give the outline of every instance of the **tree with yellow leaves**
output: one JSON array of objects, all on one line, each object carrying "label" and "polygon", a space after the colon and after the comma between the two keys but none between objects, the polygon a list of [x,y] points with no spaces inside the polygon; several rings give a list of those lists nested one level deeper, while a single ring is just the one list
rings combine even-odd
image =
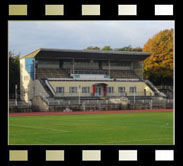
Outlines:
[{"label": "tree with yellow leaves", "polygon": [[144,63],[144,71],[145,71],[144,75],[145,79],[149,79],[151,81],[156,85],[172,85],[173,83],[173,29],[169,29],[171,30],[165,30],[160,32],[153,36],[153,38],[149,39],[145,45],[144,44],[143,52],[152,52],[152,55],[145,60]]}]

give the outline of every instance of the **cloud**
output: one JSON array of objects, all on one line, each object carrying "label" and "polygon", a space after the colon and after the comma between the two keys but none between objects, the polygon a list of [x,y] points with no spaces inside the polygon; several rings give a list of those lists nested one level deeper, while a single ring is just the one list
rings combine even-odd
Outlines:
[{"label": "cloud", "polygon": [[34,50],[40,48],[50,48],[83,49],[89,46],[97,46],[102,47],[109,44],[112,48],[116,48],[123,47],[129,45],[136,47],[143,47],[147,40],[160,31],[166,29],[174,28],[174,21],[9,21],[9,50],[13,50],[16,52],[21,52],[22,56],[29,53]]}]

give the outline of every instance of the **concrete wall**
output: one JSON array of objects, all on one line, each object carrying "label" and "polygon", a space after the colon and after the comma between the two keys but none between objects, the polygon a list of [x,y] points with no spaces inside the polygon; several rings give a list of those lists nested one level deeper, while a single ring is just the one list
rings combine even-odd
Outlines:
[{"label": "concrete wall", "polygon": [[24,59],[20,59],[20,91],[21,99],[25,101],[26,102],[28,102],[30,100],[33,93],[33,81],[29,73],[26,71],[25,58]]},{"label": "concrete wall", "polygon": [[45,97],[49,97],[49,95],[46,91],[42,85],[39,80],[35,80],[34,83],[35,90],[34,95],[35,96],[39,96],[40,95]]},{"label": "concrete wall", "polygon": [[[79,90],[79,85],[80,87],[80,92],[83,92],[82,91],[82,87],[90,87],[90,93],[86,94],[83,94],[81,93],[81,97],[82,95],[87,96],[91,96],[91,95],[93,91],[93,84],[105,83],[106,84],[107,84],[109,88],[110,86],[114,87],[114,94],[111,94],[111,96],[119,94],[118,93],[118,87],[125,87],[125,90],[129,96],[132,95],[134,95],[129,92],[130,87],[132,87],[136,86],[137,90],[136,96],[140,96],[144,95],[144,89],[146,89],[146,96],[154,95],[153,91],[143,82],[126,82],[108,81],[74,81],[48,81],[56,92],[56,87],[64,87],[65,89],[65,96],[69,96],[69,87],[77,87],[78,92]],[[78,96],[78,94],[75,94],[75,96]],[[74,95],[73,93],[72,97]]]},{"label": "concrete wall", "polygon": [[43,100],[42,99],[40,96],[35,96],[34,98],[33,96],[32,103],[32,111],[35,112],[48,112],[49,111],[49,107],[45,101]]},{"label": "concrete wall", "polygon": [[29,73],[27,72],[25,64],[25,58],[21,59],[20,60],[20,91],[21,99],[25,101],[27,104],[31,99],[32,101],[33,96],[36,96],[41,94],[46,97],[49,96],[39,81],[40,80],[32,80],[32,79]]}]

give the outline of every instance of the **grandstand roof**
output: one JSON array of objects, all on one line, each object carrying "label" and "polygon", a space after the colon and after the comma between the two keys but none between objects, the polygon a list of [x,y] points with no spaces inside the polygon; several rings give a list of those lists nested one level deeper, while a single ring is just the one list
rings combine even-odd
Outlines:
[{"label": "grandstand roof", "polygon": [[112,51],[94,50],[81,50],[63,49],[51,49],[41,48],[23,57],[23,58],[36,57],[36,59],[76,59],[89,59],[108,60],[143,60],[150,56],[152,54],[149,52],[144,53],[140,52],[136,52],[118,51]]}]

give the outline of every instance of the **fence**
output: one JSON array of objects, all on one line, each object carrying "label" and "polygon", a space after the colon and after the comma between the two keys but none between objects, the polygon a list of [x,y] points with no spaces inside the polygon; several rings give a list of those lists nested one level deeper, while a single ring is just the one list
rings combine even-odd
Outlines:
[{"label": "fence", "polygon": [[120,104],[86,104],[88,105],[82,104],[76,104],[78,105],[73,105],[67,106],[69,105],[62,106],[64,105],[60,106],[50,106],[49,109],[50,112],[54,112],[61,111],[65,112],[78,111],[97,111],[101,110],[99,111],[115,110],[125,110],[129,109],[129,105],[123,106]]},{"label": "fence", "polygon": [[[62,106],[66,106],[79,105],[79,101],[77,100],[58,100],[50,101],[49,99],[48,104],[48,105],[52,106],[56,105],[57,106],[61,105]],[[80,103],[80,104],[84,105],[83,104],[85,105],[98,104],[107,104],[110,102],[107,100],[81,100]]]},{"label": "fence", "polygon": [[[67,100],[59,99],[61,100],[49,99],[45,97],[44,98],[46,99],[47,103],[49,106],[49,111],[53,112],[58,111],[93,111],[102,110],[100,111],[107,110],[126,110],[145,109],[162,109],[173,108],[173,104],[174,100],[172,99],[160,99],[134,100],[128,100],[127,104],[115,103],[110,102],[112,101],[106,100],[79,100],[81,101],[75,100]],[[22,101],[17,101],[14,99],[9,99],[9,111],[12,112],[32,112],[32,106],[30,102],[26,103]]]},{"label": "fence", "polygon": [[18,101],[14,99],[9,99],[9,112],[32,112],[32,107],[31,102],[27,103],[23,102],[25,101],[19,101],[18,99]]},{"label": "fence", "polygon": [[135,97],[138,96],[153,96],[153,93],[149,92],[140,92],[140,91],[133,93],[135,92],[131,92],[129,91],[118,93],[120,92],[113,92],[109,93],[109,92],[105,94],[103,92],[97,93],[96,91],[94,95],[93,92],[90,92],[86,93],[82,92],[82,90],[81,88],[79,92],[79,89],[78,91],[73,93],[67,92],[60,93],[56,92],[55,95],[55,97],[80,97],[78,96],[83,97],[121,97],[125,96],[129,97],[132,96],[130,97],[135,96]]},{"label": "fence", "polygon": [[61,101],[50,102],[50,111],[68,111],[66,110],[73,111],[84,111],[107,110],[122,110],[126,109],[130,110],[141,109],[164,109],[173,108],[173,100],[167,99],[169,100],[164,99],[160,100],[138,100],[134,103],[133,101],[129,101],[127,104],[123,104],[117,103],[119,104],[112,103],[107,100],[89,100],[81,101],[80,105],[77,100]]}]

